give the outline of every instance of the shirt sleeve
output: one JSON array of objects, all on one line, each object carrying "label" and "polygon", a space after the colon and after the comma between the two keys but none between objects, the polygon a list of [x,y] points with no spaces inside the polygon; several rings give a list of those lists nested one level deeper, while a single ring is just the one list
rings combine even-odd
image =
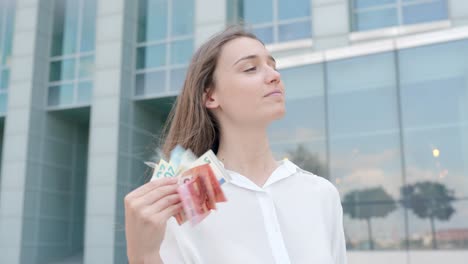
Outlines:
[{"label": "shirt sleeve", "polygon": [[333,199],[335,204],[334,208],[335,208],[334,216],[335,216],[333,220],[334,224],[333,233],[332,240],[333,238],[332,249],[332,254],[335,264],[347,264],[346,245],[344,232],[343,225],[343,210],[338,190],[334,187],[334,193],[335,199]]}]

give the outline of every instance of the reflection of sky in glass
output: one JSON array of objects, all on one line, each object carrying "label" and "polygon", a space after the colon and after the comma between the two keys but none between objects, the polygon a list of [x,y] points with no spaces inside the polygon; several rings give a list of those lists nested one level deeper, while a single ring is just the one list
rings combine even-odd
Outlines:
[{"label": "reflection of sky in glass", "polygon": [[136,68],[138,71],[135,80],[135,95],[145,96],[146,95],[153,96],[168,91],[180,91],[185,75],[185,69],[191,58],[194,47],[193,38],[194,30],[195,0],[138,0],[138,23]]},{"label": "reflection of sky in glass", "polygon": [[354,31],[364,31],[400,25],[408,25],[442,20],[447,19],[448,15],[447,4],[447,0],[405,0],[401,1],[391,0],[353,0],[352,26]]},{"label": "reflection of sky in glass", "polygon": [[[274,141],[296,141],[300,142],[325,138],[325,117],[324,98],[323,65],[319,64],[281,70],[281,77],[285,87],[286,95],[286,114],[284,118],[272,124],[270,131],[270,138]],[[303,118],[307,115],[307,119]]]},{"label": "reflection of sky in glass", "polygon": [[264,43],[268,44],[278,42],[285,42],[310,38],[312,35],[311,10],[311,4],[310,0],[298,0],[291,4],[291,1],[283,0],[257,0],[255,1],[240,1],[239,9],[239,17],[240,21],[245,22],[247,29],[255,33]]},{"label": "reflection of sky in glass", "polygon": [[254,1],[243,1],[243,17],[245,21],[249,24],[254,24],[267,23],[273,21],[273,7],[272,0],[258,0]]},{"label": "reflection of sky in glass", "polygon": [[[463,202],[468,196],[468,63],[464,58],[468,58],[468,40],[401,50],[397,52],[399,65],[395,64],[395,53],[382,53],[325,63],[326,76],[322,64],[310,65],[281,70],[287,93],[287,113],[284,119],[273,124],[270,131],[273,149],[279,156],[286,155],[302,143],[309,153],[316,154],[323,163],[327,162],[327,150],[329,154],[330,179],[339,189],[342,197],[352,191],[380,187],[397,202],[401,200],[400,189],[405,182],[409,184],[424,181],[443,183],[449,190],[453,190],[458,200],[453,203],[455,212],[448,221],[435,220],[436,232],[453,232],[459,229],[467,230],[468,202]],[[384,218],[373,217],[370,222],[376,249],[401,249],[405,247],[404,207],[397,203],[397,208]],[[346,214],[344,220],[349,249],[369,250],[367,221],[363,219],[352,219]],[[430,220],[419,218],[409,209],[410,248],[430,248]],[[452,238],[439,243],[442,248],[467,248]],[[399,113],[401,109],[403,131],[400,130]],[[327,113],[328,133],[325,127],[325,113]],[[327,112],[325,112],[325,99],[327,99]],[[436,148],[438,156],[433,153]]]},{"label": "reflection of sky in glass", "polygon": [[[468,197],[468,179],[466,179],[468,172],[468,105],[468,62],[464,58],[468,57],[468,40],[463,40],[449,43],[404,50],[400,52],[401,87],[404,140],[407,176],[409,182],[428,180],[443,183],[450,189],[454,190],[457,197]],[[433,156],[432,149],[438,149],[441,154],[437,157]]]}]

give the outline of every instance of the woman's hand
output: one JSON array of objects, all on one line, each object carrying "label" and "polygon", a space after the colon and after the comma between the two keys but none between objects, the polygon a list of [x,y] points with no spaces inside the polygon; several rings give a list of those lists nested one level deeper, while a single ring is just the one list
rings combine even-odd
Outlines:
[{"label": "woman's hand", "polygon": [[127,246],[127,252],[130,263],[160,263],[159,251],[165,232],[167,220],[178,213],[182,207],[179,196],[176,190],[178,186],[176,178],[162,178],[147,183],[138,188],[126,195],[125,200],[125,223]]}]

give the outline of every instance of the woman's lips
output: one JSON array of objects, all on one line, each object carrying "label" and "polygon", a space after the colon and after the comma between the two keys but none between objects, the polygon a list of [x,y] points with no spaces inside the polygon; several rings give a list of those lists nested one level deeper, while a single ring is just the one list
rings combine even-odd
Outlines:
[{"label": "woman's lips", "polygon": [[273,91],[264,96],[264,97],[275,96],[281,96],[282,94],[282,92],[278,90],[274,90],[276,91]]}]

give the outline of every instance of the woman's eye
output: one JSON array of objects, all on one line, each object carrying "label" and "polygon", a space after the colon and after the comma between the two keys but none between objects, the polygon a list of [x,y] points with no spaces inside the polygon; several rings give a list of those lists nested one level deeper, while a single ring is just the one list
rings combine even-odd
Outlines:
[{"label": "woman's eye", "polygon": [[243,72],[251,72],[256,70],[256,67],[252,67],[248,69]]}]

